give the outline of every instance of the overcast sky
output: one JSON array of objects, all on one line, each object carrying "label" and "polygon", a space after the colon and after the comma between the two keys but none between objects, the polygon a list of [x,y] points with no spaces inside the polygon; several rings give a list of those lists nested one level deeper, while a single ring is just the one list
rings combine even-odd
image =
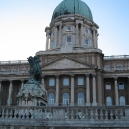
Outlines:
[{"label": "overcast sky", "polygon": [[[34,56],[36,52],[41,50],[45,50],[46,37],[44,31],[46,26],[49,26],[49,24],[51,20],[52,14],[55,8],[62,0],[0,0],[0,61],[17,60],[25,60],[30,56]],[[99,47],[103,52],[105,56],[116,55],[129,55],[129,4],[129,0],[82,0],[87,3],[91,10],[93,15],[93,19],[99,26],[100,27],[98,31],[99,33],[99,39],[98,41]]]}]

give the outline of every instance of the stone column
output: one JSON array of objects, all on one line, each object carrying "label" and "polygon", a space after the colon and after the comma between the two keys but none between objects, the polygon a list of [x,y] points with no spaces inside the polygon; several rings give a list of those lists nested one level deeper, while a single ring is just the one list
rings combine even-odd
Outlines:
[{"label": "stone column", "polygon": [[55,45],[58,46],[58,42],[57,37],[58,39],[57,35],[58,37],[57,32],[58,34],[57,30],[57,26],[55,26]]},{"label": "stone column", "polygon": [[55,106],[58,106],[59,104],[59,76],[57,74],[56,79],[56,95]]},{"label": "stone column", "polygon": [[80,44],[79,43],[78,32],[78,23],[76,23],[76,45]]},{"label": "stone column", "polygon": [[62,25],[60,23],[59,28],[59,43],[58,43],[60,48],[61,45],[61,41],[62,37],[61,39],[62,35]]},{"label": "stone column", "polygon": [[93,42],[94,46],[93,44],[94,48],[96,48],[95,37],[95,30],[93,30]]},{"label": "stone column", "polygon": [[46,32],[46,50],[48,50],[49,40],[49,34],[50,33]]},{"label": "stone column", "polygon": [[93,78],[92,82],[93,88],[92,86],[93,90],[93,101],[92,106],[97,106],[96,97],[96,74],[94,74],[96,73],[92,74]]},{"label": "stone column", "polygon": [[83,34],[83,24],[81,24],[81,30],[80,37],[81,45],[85,44],[84,43]]},{"label": "stone column", "polygon": [[0,79],[0,93],[2,89],[1,81]]},{"label": "stone column", "polygon": [[74,75],[71,75],[71,101],[70,106],[74,106]]},{"label": "stone column", "polygon": [[102,81],[102,77],[101,73],[98,73],[97,75],[97,79],[98,81],[97,82],[98,86],[97,84],[98,88],[97,86],[98,92],[97,90],[98,97],[97,95],[98,99],[98,106],[102,106],[103,104],[103,98],[104,98],[103,94],[103,90]]},{"label": "stone column", "polygon": [[21,80],[21,89],[25,88],[24,87],[24,80]]},{"label": "stone column", "polygon": [[8,96],[8,107],[10,105],[11,101],[12,88],[12,80],[10,80],[10,83]]},{"label": "stone column", "polygon": [[91,106],[90,99],[90,90],[89,79],[89,75],[91,74],[86,74],[86,106]]},{"label": "stone column", "polygon": [[118,86],[117,81],[117,77],[114,78],[115,84],[115,105],[119,105],[118,92]]}]

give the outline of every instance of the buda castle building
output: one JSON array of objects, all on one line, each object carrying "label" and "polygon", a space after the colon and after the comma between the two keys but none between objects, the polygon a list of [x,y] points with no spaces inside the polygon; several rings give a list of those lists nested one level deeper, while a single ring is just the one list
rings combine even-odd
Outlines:
[{"label": "buda castle building", "polygon": [[[92,12],[91,11],[87,4],[80,0],[63,0],[55,9],[52,16],[52,19],[49,26],[45,28],[46,36],[46,50],[37,52],[36,54],[41,60],[40,64],[42,72],[42,81],[45,85],[45,88],[47,92],[47,104],[45,107],[41,101],[36,101],[36,106],[19,106],[17,96],[21,88],[23,88],[29,77],[29,71],[30,67],[27,60],[9,61],[0,61],[0,66],[0,129],[71,129],[115,129],[128,129],[129,127],[129,79],[129,56],[125,55],[111,56],[105,56],[98,47],[98,41],[99,35],[98,31],[99,27],[93,20]],[[24,112],[20,113],[22,109]]]}]

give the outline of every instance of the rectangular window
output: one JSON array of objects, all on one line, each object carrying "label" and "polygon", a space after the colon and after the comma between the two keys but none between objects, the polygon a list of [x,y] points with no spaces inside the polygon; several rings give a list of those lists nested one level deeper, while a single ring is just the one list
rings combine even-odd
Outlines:
[{"label": "rectangular window", "polygon": [[82,78],[78,78],[78,85],[84,85],[84,79]]},{"label": "rectangular window", "polygon": [[55,86],[55,79],[54,78],[50,78],[49,81],[49,86]]},{"label": "rectangular window", "polygon": [[63,86],[69,86],[69,79],[68,78],[64,78],[63,81]]},{"label": "rectangular window", "polygon": [[119,89],[124,89],[124,84],[123,83],[119,83]]}]

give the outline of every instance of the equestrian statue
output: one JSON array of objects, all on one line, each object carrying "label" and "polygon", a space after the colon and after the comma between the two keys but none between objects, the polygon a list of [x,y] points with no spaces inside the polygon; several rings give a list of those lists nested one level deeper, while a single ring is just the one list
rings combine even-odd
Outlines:
[{"label": "equestrian statue", "polygon": [[29,78],[28,83],[32,82],[37,84],[40,85],[41,84],[42,74],[41,68],[39,64],[39,62],[41,62],[38,56],[33,56],[35,57],[29,56],[31,57],[27,58],[30,65],[30,71],[29,69],[30,79]]}]

